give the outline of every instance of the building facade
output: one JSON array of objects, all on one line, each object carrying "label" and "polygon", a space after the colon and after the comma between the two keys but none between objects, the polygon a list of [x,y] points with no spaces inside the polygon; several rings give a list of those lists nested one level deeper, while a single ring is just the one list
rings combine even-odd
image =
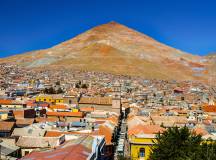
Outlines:
[{"label": "building facade", "polygon": [[120,114],[122,110],[121,105],[121,85],[117,82],[113,85],[112,98],[112,111],[117,113]]}]

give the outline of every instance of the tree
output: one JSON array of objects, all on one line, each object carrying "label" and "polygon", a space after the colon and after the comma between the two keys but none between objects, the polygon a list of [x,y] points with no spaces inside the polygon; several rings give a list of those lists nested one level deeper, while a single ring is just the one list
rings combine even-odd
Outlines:
[{"label": "tree", "polygon": [[82,83],[81,88],[87,89],[88,88],[87,84],[83,84]]},{"label": "tree", "polygon": [[80,86],[77,82],[75,86],[76,88],[80,88]]},{"label": "tree", "polygon": [[56,92],[58,94],[65,92],[62,90],[63,89],[59,87]]},{"label": "tree", "polygon": [[55,94],[55,89],[53,87],[49,87],[51,88],[48,88],[48,94]]},{"label": "tree", "polygon": [[216,142],[211,140],[210,139],[209,141],[202,143],[201,147],[200,145],[201,149],[200,155],[201,159],[206,160],[216,160]]},{"label": "tree", "polygon": [[126,157],[122,155],[118,155],[117,158],[117,160],[130,160],[130,158],[128,157]]},{"label": "tree", "polygon": [[48,89],[46,87],[43,92],[46,94],[48,94]]},{"label": "tree", "polygon": [[153,142],[156,144],[152,147],[152,151],[150,157],[151,160],[197,160],[201,160],[200,155],[201,148],[200,145],[202,141],[201,136],[199,135],[192,134],[187,127],[180,128],[174,127],[170,128],[162,134],[158,134],[157,137],[157,142]]},{"label": "tree", "polygon": [[59,86],[60,85],[60,81],[57,81],[56,84],[57,85]]}]

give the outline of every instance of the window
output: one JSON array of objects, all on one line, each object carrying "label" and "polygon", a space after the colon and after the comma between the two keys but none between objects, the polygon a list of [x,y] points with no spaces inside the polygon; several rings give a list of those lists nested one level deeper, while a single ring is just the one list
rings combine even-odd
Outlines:
[{"label": "window", "polygon": [[140,157],[145,157],[145,148],[140,148]]},{"label": "window", "polygon": [[29,154],[29,151],[25,151],[25,155]]}]

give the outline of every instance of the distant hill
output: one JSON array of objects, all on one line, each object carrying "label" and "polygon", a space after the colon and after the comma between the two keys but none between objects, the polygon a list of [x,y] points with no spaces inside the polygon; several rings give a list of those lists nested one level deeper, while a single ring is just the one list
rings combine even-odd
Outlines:
[{"label": "distant hill", "polygon": [[111,22],[93,28],[69,40],[47,49],[43,50],[34,51],[1,59],[0,62],[15,63],[24,67],[37,68],[45,66],[48,68],[59,68],[63,66],[73,69],[108,72],[115,74],[120,74],[142,76],[148,78],[171,79],[185,80],[194,79],[205,79],[207,74],[205,57],[196,56],[171,47],[161,43],[146,35],[115,22]]},{"label": "distant hill", "polygon": [[216,52],[211,52],[206,55],[207,56],[216,56]]}]

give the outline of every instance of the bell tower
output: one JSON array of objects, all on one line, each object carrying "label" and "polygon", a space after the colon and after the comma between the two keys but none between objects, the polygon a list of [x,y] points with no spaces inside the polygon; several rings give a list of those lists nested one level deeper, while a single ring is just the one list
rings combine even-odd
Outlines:
[{"label": "bell tower", "polygon": [[117,112],[115,113],[121,114],[122,109],[121,106],[121,86],[119,82],[115,82],[112,89],[112,112]]}]

